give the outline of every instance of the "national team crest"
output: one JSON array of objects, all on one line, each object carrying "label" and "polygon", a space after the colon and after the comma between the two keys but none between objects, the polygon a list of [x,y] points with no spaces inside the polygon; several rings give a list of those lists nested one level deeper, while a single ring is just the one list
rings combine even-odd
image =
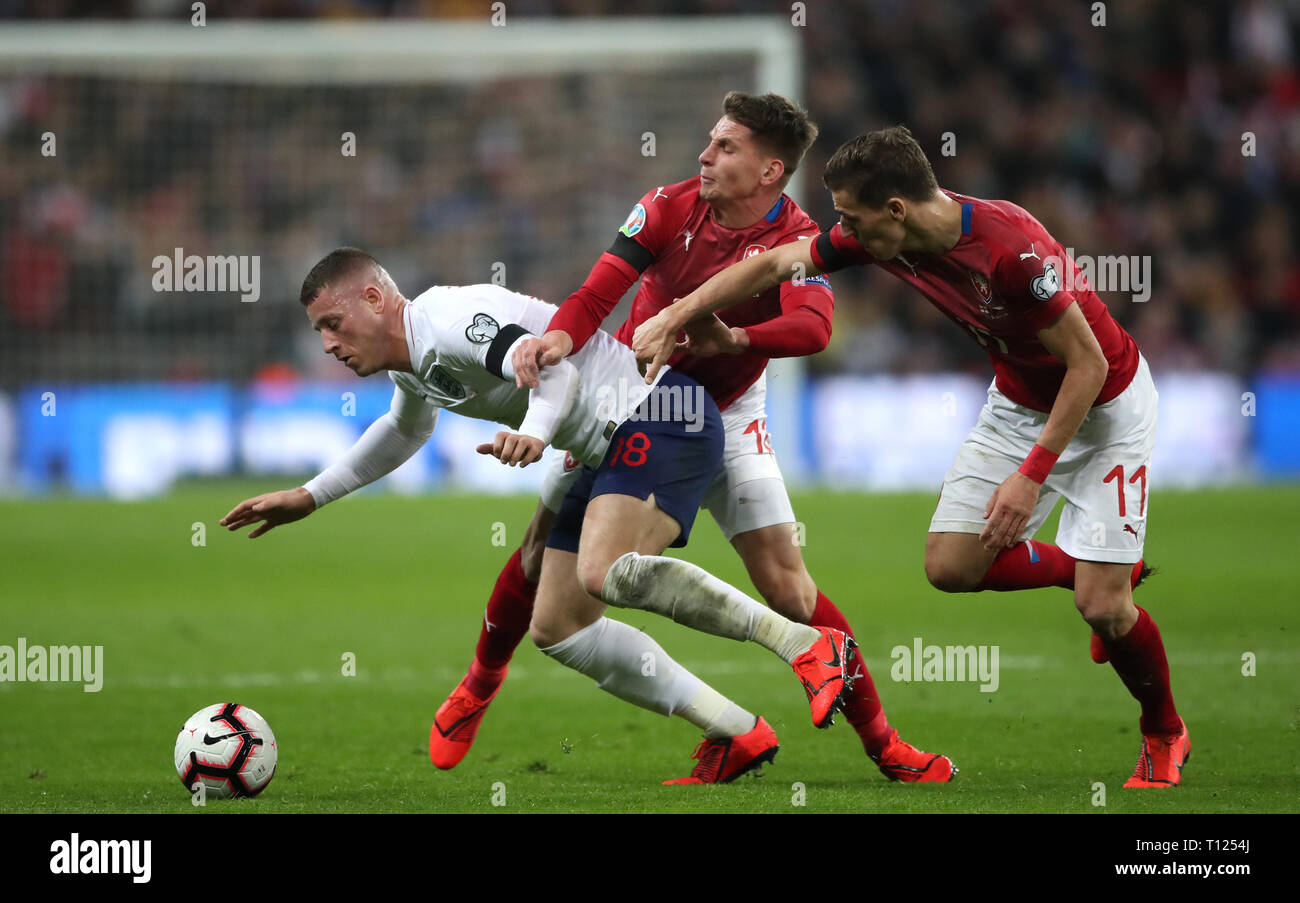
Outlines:
[{"label": "national team crest", "polygon": [[765,245],[759,244],[752,244],[746,247],[742,255],[742,259],[747,259],[762,253],[769,249]]},{"label": "national team crest", "polygon": [[986,276],[982,273],[974,271],[969,271],[969,277],[971,282],[982,303],[987,304],[991,301],[991,286]]},{"label": "national team crest", "polygon": [[563,464],[563,468],[566,473],[573,470],[580,466],[581,462],[574,458],[571,452],[566,451]]}]

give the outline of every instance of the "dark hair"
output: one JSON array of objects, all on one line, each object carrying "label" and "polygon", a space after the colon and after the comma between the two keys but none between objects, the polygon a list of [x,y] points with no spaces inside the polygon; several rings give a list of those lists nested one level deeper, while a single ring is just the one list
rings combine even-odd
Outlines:
[{"label": "dark hair", "polygon": [[890,197],[900,197],[915,201],[927,201],[939,189],[930,164],[923,150],[906,127],[899,125],[864,134],[842,144],[827,162],[823,178],[824,184],[829,191],[847,191],[860,203],[875,210],[883,207]]},{"label": "dark hair", "polygon": [[303,283],[300,295],[300,301],[303,306],[309,306],[323,289],[341,279],[351,275],[363,266],[372,266],[379,267],[378,261],[367,252],[353,247],[342,247],[332,251],[323,258],[311,269]]},{"label": "dark hair", "polygon": [[781,160],[785,169],[781,185],[785,185],[796,170],[806,152],[815,140],[819,132],[818,125],[809,118],[807,111],[786,98],[776,94],[753,95],[733,90],[724,97],[724,115],[751,130],[757,142]]}]

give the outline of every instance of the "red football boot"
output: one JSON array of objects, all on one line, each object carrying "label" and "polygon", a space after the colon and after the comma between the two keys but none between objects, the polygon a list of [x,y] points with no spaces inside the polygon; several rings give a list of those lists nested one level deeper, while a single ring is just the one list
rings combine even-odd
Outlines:
[{"label": "red football boot", "polygon": [[755,727],[743,735],[718,739],[706,739],[697,746],[691,758],[698,760],[690,775],[685,777],[664,781],[664,785],[727,783],[765,763],[772,762],[779,749],[777,736],[769,724],[761,716],[757,718]]},{"label": "red football boot", "polygon": [[1144,735],[1136,767],[1132,776],[1123,786],[1127,788],[1166,788],[1179,786],[1183,766],[1190,757],[1190,746],[1189,733],[1185,724],[1180,720],[1181,732],[1170,735]]},{"label": "red football boot", "polygon": [[894,730],[886,747],[878,757],[872,757],[882,773],[891,780],[902,782],[949,782],[959,772],[947,756],[920,751],[911,745],[899,739],[898,732]]},{"label": "red football boot", "polygon": [[810,648],[793,660],[792,667],[802,684],[808,697],[814,727],[825,728],[833,724],[833,714],[843,707],[843,692],[852,686],[852,680],[849,676],[848,662],[856,646],[855,640],[835,628],[817,627],[821,636]]},{"label": "red football boot", "polygon": [[473,743],[486,710],[499,691],[501,685],[485,700],[474,696],[461,682],[436,712],[431,729],[429,743],[429,752],[431,760],[438,768],[446,770],[454,767],[465,757]]}]

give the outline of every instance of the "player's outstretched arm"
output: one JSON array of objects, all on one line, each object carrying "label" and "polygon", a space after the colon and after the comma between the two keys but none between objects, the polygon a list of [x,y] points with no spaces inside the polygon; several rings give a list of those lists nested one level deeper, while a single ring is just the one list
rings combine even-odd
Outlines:
[{"label": "player's outstretched arm", "polygon": [[353,446],[337,461],[301,488],[266,494],[240,502],[220,523],[233,531],[250,523],[265,522],[249,534],[249,538],[257,538],[280,524],[299,520],[326,504],[386,475],[410,458],[429,438],[436,423],[438,409],[430,406],[419,396],[410,393],[397,386],[390,410],[371,424]]},{"label": "player's outstretched arm", "polygon": [[986,508],[985,517],[988,522],[979,536],[989,551],[1016,544],[1037,503],[1040,488],[1057,459],[1072,439],[1095,401],[1107,377],[1108,362],[1087,320],[1076,303],[1071,303],[1054,323],[1038,332],[1037,336],[1047,350],[1066,364],[1066,373],[1038,441],[1018,471],[1010,475],[995,491]]},{"label": "player's outstretched arm", "polygon": [[249,533],[249,538],[257,538],[276,526],[302,519],[315,510],[316,502],[306,488],[298,487],[293,489],[267,493],[239,502],[219,523],[232,531],[237,530],[248,524],[261,524]]},{"label": "player's outstretched arm", "polygon": [[670,305],[638,326],[634,334],[632,346],[639,362],[647,364],[646,379],[650,384],[675,350],[677,333],[688,323],[731,306],[793,278],[818,275],[822,272],[812,260],[812,241],[804,240],[785,244],[737,263],[716,274],[693,292]]}]

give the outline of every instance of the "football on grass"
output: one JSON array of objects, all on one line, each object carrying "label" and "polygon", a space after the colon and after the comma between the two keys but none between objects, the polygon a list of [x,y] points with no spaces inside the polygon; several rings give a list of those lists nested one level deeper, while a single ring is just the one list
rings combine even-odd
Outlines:
[{"label": "football on grass", "polygon": [[199,792],[198,784],[203,784],[202,793],[208,798],[254,797],[271,782],[277,763],[278,751],[274,735],[268,723],[255,710],[236,703],[219,703],[204,708],[187,719],[176,739],[174,761],[180,780],[191,793]]}]

